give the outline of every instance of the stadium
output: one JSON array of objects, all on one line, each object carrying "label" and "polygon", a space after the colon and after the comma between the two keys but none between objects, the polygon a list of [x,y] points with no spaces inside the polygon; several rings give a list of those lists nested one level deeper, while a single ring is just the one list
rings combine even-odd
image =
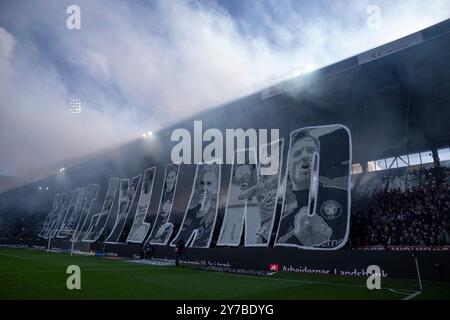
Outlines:
[{"label": "stadium", "polygon": [[[450,108],[450,19],[431,27],[325,67],[278,83],[263,90],[209,110],[200,112],[177,124],[143,136],[123,145],[96,153],[64,167],[54,174],[19,186],[6,179],[0,197],[0,299],[152,299],[203,300],[354,299],[372,300],[450,299],[450,289]],[[173,163],[174,146],[182,140],[172,134],[181,129],[192,137],[189,146],[196,143],[196,122],[201,122],[200,147],[204,156],[212,139],[205,138],[206,132],[219,132],[240,128],[245,133],[243,149],[252,151],[252,132],[270,131],[273,140],[259,144],[279,163],[278,170],[268,178],[262,174],[263,164],[251,163],[251,151],[242,163],[209,163],[205,160],[188,162]],[[76,265],[82,272],[81,290],[68,290],[68,266]],[[309,164],[296,168],[296,154],[306,145],[313,149]],[[308,175],[304,189],[296,171],[306,168]],[[381,284],[380,288],[369,288],[370,277]],[[215,151],[214,156],[226,149],[223,142]],[[279,138],[273,139],[273,129],[279,129]],[[233,162],[240,148],[235,145]],[[298,190],[308,192],[305,199]]]}]

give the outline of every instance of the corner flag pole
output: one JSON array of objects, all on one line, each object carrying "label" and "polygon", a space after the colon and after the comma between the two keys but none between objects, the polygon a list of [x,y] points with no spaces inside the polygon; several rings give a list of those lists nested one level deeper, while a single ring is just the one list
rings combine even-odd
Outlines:
[{"label": "corner flag pole", "polygon": [[423,289],[421,277],[419,267],[417,256],[415,250],[413,250],[413,255],[415,262],[416,269],[418,278],[419,286],[421,293],[423,290]]},{"label": "corner flag pole", "polygon": [[50,250],[50,246],[51,236],[51,230],[49,233],[48,239],[47,252],[51,251]]},{"label": "corner flag pole", "polygon": [[47,252],[49,252],[50,251],[51,241],[53,229],[53,225],[49,228],[48,237],[48,241]]},{"label": "corner flag pole", "polygon": [[72,239],[71,252],[71,256],[73,256],[74,245],[75,241],[76,231],[75,229],[73,236],[72,234]]},{"label": "corner flag pole", "polygon": [[106,234],[107,230],[106,229],[106,224],[103,232],[104,239],[103,240],[103,255],[105,255],[105,250],[107,237]]}]

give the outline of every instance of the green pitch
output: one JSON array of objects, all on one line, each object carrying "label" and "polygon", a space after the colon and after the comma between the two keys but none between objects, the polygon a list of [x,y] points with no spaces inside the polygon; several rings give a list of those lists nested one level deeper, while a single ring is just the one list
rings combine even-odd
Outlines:
[{"label": "green pitch", "polygon": [[[281,273],[270,276],[256,276],[214,272],[197,270],[186,266],[179,268],[168,266],[152,266],[88,256],[71,256],[67,254],[45,252],[27,249],[0,249],[0,299],[403,299],[407,298],[420,299],[450,299],[450,283],[429,281],[424,281],[424,292],[417,295],[417,282],[412,280],[382,279],[382,290],[367,290],[365,278],[357,278]],[[69,276],[66,272],[68,265],[78,265],[81,269],[81,290],[67,290],[66,281]]]}]

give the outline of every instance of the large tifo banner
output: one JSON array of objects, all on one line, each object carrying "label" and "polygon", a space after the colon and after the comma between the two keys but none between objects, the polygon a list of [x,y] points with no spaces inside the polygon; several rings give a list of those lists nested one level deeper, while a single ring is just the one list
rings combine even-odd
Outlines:
[{"label": "large tifo banner", "polygon": [[60,194],[56,194],[53,201],[52,207],[49,213],[46,217],[43,226],[38,235],[40,237],[46,238],[54,218],[55,214],[57,213],[60,202],[61,195]]},{"label": "large tifo banner", "polygon": [[[245,235],[244,240],[245,246],[268,246],[269,244],[275,219],[277,200],[281,174],[281,169],[265,175],[261,174],[261,166],[269,167],[268,163],[264,165],[250,164],[250,158],[243,164],[233,164],[231,171],[231,180],[229,186],[228,199],[225,211],[225,216],[222,225],[217,245],[224,246],[239,246],[243,230],[245,225]],[[262,152],[271,153],[276,149],[280,151],[278,157],[278,162],[282,163],[283,140],[279,140],[271,144],[269,150],[269,145],[261,146],[266,149]],[[254,150],[249,150],[249,157],[256,157]],[[234,153],[238,154],[241,150]]]},{"label": "large tifo banner", "polygon": [[95,242],[103,233],[108,219],[113,206],[114,200],[115,199],[120,179],[116,178],[112,178],[109,184],[108,188],[102,208],[100,212],[92,216],[88,229],[85,236],[84,235],[83,241],[88,242]]},{"label": "large tifo banner", "polygon": [[90,184],[87,189],[82,206],[83,208],[73,233],[73,240],[78,241],[82,240],[86,234],[86,230],[89,226],[88,224],[92,206],[97,197],[98,192],[100,185],[98,184]]},{"label": "large tifo banner", "polygon": [[55,198],[58,197],[58,202],[56,206],[56,208],[54,212],[51,211],[49,215],[49,219],[47,228],[44,233],[43,237],[46,239],[55,237],[62,222],[63,217],[64,219],[66,206],[68,203],[68,194],[66,193],[62,193],[64,194],[56,195]]},{"label": "large tifo banner", "polygon": [[70,193],[70,203],[64,218],[57,234],[57,238],[64,238],[72,234],[76,226],[78,218],[81,213],[81,208],[83,201],[85,192],[85,188],[77,188]]},{"label": "large tifo banner", "polygon": [[275,246],[287,246],[308,249],[337,249],[343,246],[348,239],[350,216],[351,145],[350,133],[344,126],[325,126],[323,127],[304,128],[291,133],[287,164],[285,188],[282,211],[276,239]]},{"label": "large tifo banner", "polygon": [[[56,195],[39,236],[46,239],[55,237],[86,242],[102,241],[113,244],[124,242],[167,246],[174,246],[182,240],[188,247],[209,248],[214,241],[216,246],[237,247],[267,247],[271,245],[316,250],[336,250],[345,245],[349,234],[351,197],[350,192],[352,153],[351,135],[347,127],[338,124],[334,125],[300,128],[290,132],[288,146],[287,139],[271,132],[272,141],[268,141],[267,135],[259,137],[259,144],[245,143],[247,138],[252,136],[249,128],[244,138],[238,136],[243,130],[236,133],[237,145],[224,148],[223,137],[211,137],[220,130],[205,132],[208,141],[212,141],[200,155],[194,152],[194,162],[184,157],[182,161],[175,161],[173,155],[191,156],[191,150],[184,150],[181,141],[172,151],[172,163],[166,164],[160,190],[155,190],[158,197],[152,196],[158,169],[154,165],[141,172],[136,172],[133,178],[111,178],[100,212],[91,212],[99,190],[99,184],[90,184],[85,188],[80,187]],[[195,175],[180,185],[179,176],[185,165],[195,164]],[[173,217],[172,212],[177,199],[183,201],[183,216]],[[224,169],[227,164],[229,173],[227,180],[222,182]],[[157,205],[154,213],[150,214],[150,203]],[[226,150],[226,162],[222,155],[222,150]]]},{"label": "large tifo banner", "polygon": [[197,166],[191,195],[188,206],[185,213],[181,227],[177,235],[170,244],[174,245],[181,240],[187,245],[191,247],[206,248],[210,246],[217,217],[219,195],[219,191],[221,176],[221,166],[217,164],[202,164]]},{"label": "large tifo banner", "polygon": [[173,231],[173,224],[169,222],[172,211],[173,203],[178,179],[179,169],[180,166],[175,164],[170,164],[166,166],[164,180],[163,189],[161,193],[161,197],[158,212],[150,235],[148,240],[150,244],[165,245],[167,244]]},{"label": "large tifo banner", "polygon": [[131,180],[131,185],[129,179],[122,179],[120,182],[119,201],[119,205],[115,223],[113,228],[105,242],[108,243],[117,243],[125,225],[128,216],[131,210],[132,205],[136,194],[137,189],[141,179],[141,175],[138,175]]},{"label": "large tifo banner", "polygon": [[143,175],[144,177],[137,209],[132,226],[127,239],[127,242],[136,243],[141,243],[144,241],[150,227],[150,223],[145,221],[150,203],[152,194],[156,171],[156,167],[152,167],[145,170]]}]

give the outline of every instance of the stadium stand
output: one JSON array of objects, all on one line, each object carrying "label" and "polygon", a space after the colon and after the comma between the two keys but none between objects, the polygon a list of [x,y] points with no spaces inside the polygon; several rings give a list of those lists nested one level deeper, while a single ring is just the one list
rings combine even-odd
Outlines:
[{"label": "stadium stand", "polygon": [[373,188],[371,192],[363,193],[357,190],[353,191],[351,241],[351,246],[384,245],[442,246],[450,245],[450,186],[449,182],[450,172],[449,168],[439,169],[432,168],[430,169],[415,169],[407,177],[414,181],[419,180],[419,184],[405,188],[389,188],[389,183],[383,188]]},{"label": "stadium stand", "polygon": [[[290,132],[299,128],[339,123],[349,127],[352,137],[353,166],[360,168],[353,174],[351,230],[347,248],[413,246],[437,247],[450,245],[450,224],[449,169],[444,165],[448,158],[439,159],[439,150],[449,150],[450,136],[448,125],[450,113],[450,19],[415,35],[412,42],[411,37],[373,50],[387,53],[368,61],[367,53],[347,59],[308,75],[295,78],[284,84],[204,112],[172,127],[154,133],[154,140],[139,139],[123,146],[104,152],[65,170],[64,174],[57,173],[42,180],[0,194],[0,238],[5,243],[38,242],[46,248],[46,241],[37,237],[56,193],[93,183],[101,184],[98,200],[94,203],[92,213],[100,212],[110,177],[128,178],[140,173],[151,165],[157,168],[154,190],[161,190],[164,167],[170,162],[171,134],[175,128],[191,128],[193,120],[202,120],[205,128],[216,128],[222,131],[228,128],[280,128],[280,136],[288,141]],[[292,248],[275,248],[264,251],[266,258],[256,259],[264,248],[241,248],[191,249],[191,258],[212,259],[244,265],[258,262],[260,268],[279,260],[300,264],[306,261],[323,266],[323,262],[346,265],[348,261],[367,267],[368,256],[354,250],[340,250],[330,253],[306,252]],[[181,222],[189,199],[195,167],[188,165],[182,169],[171,219],[175,226]],[[101,238],[91,245],[99,250],[109,251],[117,255],[132,256],[140,251],[140,245],[124,243],[105,245]],[[431,252],[423,264],[428,263],[429,278],[433,278],[436,263],[447,266],[445,278],[450,279],[449,254]],[[391,273],[403,276],[404,268],[394,259],[402,259],[402,263],[409,263],[411,257],[401,254],[393,256],[379,256],[380,260],[390,265]],[[173,248],[161,246],[155,250],[154,255],[161,258],[173,256]],[[148,211],[148,221],[154,223],[158,204],[156,195]],[[221,190],[226,194],[229,172],[223,170]],[[223,220],[225,198],[221,193],[218,223]],[[106,223],[109,230],[114,226],[115,215]],[[217,240],[219,231],[217,224],[212,244]],[[415,268],[405,277],[415,276]],[[40,190],[39,186],[49,186],[48,190]],[[282,209],[278,206],[277,218]],[[288,156],[284,148],[284,160]],[[380,162],[372,159],[385,159]]]},{"label": "stadium stand", "polygon": [[[443,168],[438,171],[434,168],[423,169],[419,168],[409,172],[405,183],[408,187],[391,188],[389,183],[402,175],[391,174],[389,180],[385,172],[360,174],[359,180],[364,179],[364,175],[371,175],[371,186],[367,188],[354,189],[352,193],[352,218],[350,238],[348,248],[362,246],[384,246],[388,245],[419,246],[443,246],[450,245],[450,168]],[[28,215],[5,214],[0,216],[0,239],[12,238],[23,240],[34,240],[42,225],[43,215],[34,214]],[[407,182],[414,181],[414,186]]]}]

